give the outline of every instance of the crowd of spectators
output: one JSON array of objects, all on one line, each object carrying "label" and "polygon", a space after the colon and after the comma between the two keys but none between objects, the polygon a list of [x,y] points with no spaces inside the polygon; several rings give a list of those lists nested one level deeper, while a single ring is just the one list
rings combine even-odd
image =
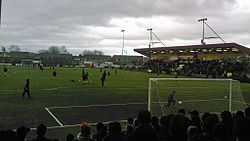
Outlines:
[{"label": "crowd of spectators", "polygon": [[[112,122],[107,125],[105,125],[101,122],[96,125],[96,132],[91,134],[91,127],[86,123],[81,124],[79,133],[65,135],[65,140],[68,141],[250,141],[250,108],[246,108],[244,112],[242,111],[237,111],[236,113],[232,113],[228,111],[221,112],[220,114],[212,113],[202,113],[202,114],[195,110],[188,113],[183,109],[179,110],[176,114],[170,114],[165,116],[159,117],[154,116],[152,117],[150,112],[146,111],[140,111],[136,119],[130,118],[127,121],[126,129],[122,130],[122,125],[118,122]],[[13,130],[1,131],[0,134],[0,140],[7,141],[23,141],[27,140],[26,136],[30,130],[25,127],[20,127],[14,131]],[[47,127],[42,124],[37,127],[36,132],[38,136],[30,141],[58,141],[58,139],[50,139],[46,137]]]},{"label": "crowd of spectators", "polygon": [[[170,62],[154,61],[151,62],[151,68],[154,72],[158,73],[162,73],[164,72],[168,74],[173,73],[177,75],[181,75],[195,77],[219,78],[232,78],[236,80],[239,80],[243,82],[250,82],[250,63],[245,61],[227,60],[222,60],[204,61],[200,60],[196,59],[198,60],[186,61],[184,62],[179,60]],[[146,64],[147,67],[150,64]]]}]

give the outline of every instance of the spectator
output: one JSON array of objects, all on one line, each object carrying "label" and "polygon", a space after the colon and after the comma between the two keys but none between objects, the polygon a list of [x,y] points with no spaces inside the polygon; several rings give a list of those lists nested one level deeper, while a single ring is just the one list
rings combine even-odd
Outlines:
[{"label": "spectator", "polygon": [[234,122],[233,128],[233,132],[236,138],[237,139],[239,140],[237,141],[241,141],[250,140],[248,130],[249,132],[249,124],[247,120],[244,115],[244,112],[240,111],[238,111],[234,117],[234,121],[233,124]]},{"label": "spectator", "polygon": [[191,123],[190,124],[197,127],[200,132],[201,130],[201,121],[199,113],[197,110],[194,110],[190,112],[190,117]]},{"label": "spectator", "polygon": [[213,138],[213,131],[215,127],[219,122],[219,119],[217,115],[215,114],[205,113],[202,118],[203,125],[202,138],[205,140],[212,140]]},{"label": "spectator", "polygon": [[225,130],[225,126],[221,123],[220,123],[216,124],[216,125],[213,132],[213,137],[215,141],[229,141],[233,139],[228,137],[231,137],[229,136],[228,135],[227,130]]},{"label": "spectator", "polygon": [[180,114],[184,116],[186,115],[186,113],[185,109],[179,109],[178,112],[178,114]]},{"label": "spectator", "polygon": [[[109,133],[107,134],[106,126],[102,123],[98,123],[96,127],[96,134],[92,137],[97,141],[250,141],[250,136],[248,132],[250,131],[250,108],[246,108],[245,113],[239,110],[233,117],[230,111],[225,111],[221,113],[221,121],[217,114],[208,113],[204,113],[201,118],[199,112],[195,110],[190,112],[190,120],[185,116],[184,112],[180,112],[166,116],[161,117],[160,124],[158,117],[152,117],[149,111],[143,111],[139,112],[136,122],[131,118],[128,119],[128,124],[126,134],[123,134],[121,129],[121,124],[117,122],[113,122],[109,124]],[[25,141],[26,136],[30,129],[23,126],[17,129],[16,132],[11,130],[4,131],[0,131],[0,140],[7,141]],[[80,127],[81,127],[81,131],[77,135],[77,141],[95,141],[90,138],[91,133],[91,129],[86,123],[82,123]],[[37,127],[37,137],[31,141],[50,141],[50,139],[46,138],[47,127],[42,124]],[[68,134],[66,138],[67,141],[75,141],[73,134]],[[134,122],[138,126],[132,126]],[[54,139],[53,141],[58,141],[58,139]]]},{"label": "spectator", "polygon": [[187,132],[187,141],[199,141],[200,137],[200,131],[198,127],[192,125],[188,127]]},{"label": "spectator", "polygon": [[149,111],[141,111],[140,113],[139,111],[138,118],[138,124],[139,124],[134,133],[133,138],[132,140],[135,141],[158,141],[157,135],[155,130],[154,129],[151,124],[151,115]]},{"label": "spectator", "polygon": [[132,138],[131,137],[134,131],[134,119],[132,118],[128,118],[127,122],[128,120],[127,125],[128,123],[127,127],[126,134],[128,138]]},{"label": "spectator", "polygon": [[26,136],[30,130],[30,129],[23,126],[22,126],[18,128],[16,132],[18,140],[19,141],[25,141]]},{"label": "spectator", "polygon": [[34,140],[33,138],[33,141],[51,141],[45,137],[47,131],[47,127],[43,124],[41,124],[37,127],[37,131],[36,134],[37,132],[37,136]]},{"label": "spectator", "polygon": [[99,122],[96,126],[96,134],[93,135],[93,139],[97,141],[103,141],[103,140],[107,133],[107,131],[106,127],[103,123]]},{"label": "spectator", "polygon": [[139,126],[139,122],[138,119],[135,119],[134,122],[134,128],[137,128]]},{"label": "spectator", "polygon": [[152,125],[156,132],[158,133],[160,129],[159,120],[160,119],[156,116],[153,116],[152,119]]},{"label": "spectator", "polygon": [[225,134],[223,138],[222,136],[222,139],[226,139],[228,141],[232,141],[233,139],[232,129],[233,127],[233,121],[231,113],[229,111],[225,111],[221,113],[221,118],[222,120],[219,126],[218,125],[219,129],[223,130],[221,131],[224,135]]},{"label": "spectator", "polygon": [[121,126],[119,122],[113,122],[109,124],[109,134],[105,137],[104,141],[126,141],[126,139],[124,135],[122,134],[121,130]]},{"label": "spectator", "polygon": [[92,140],[90,136],[91,134],[91,128],[86,124],[88,123],[83,122],[85,123],[82,123],[80,127],[81,127],[81,129],[80,133],[77,134],[77,140],[82,141],[95,141],[93,140]]},{"label": "spectator", "polygon": [[178,114],[174,116],[173,119],[172,124],[170,128],[172,134],[171,138],[175,141],[186,141],[187,137],[186,135],[187,129],[190,124],[189,120],[188,119],[188,118],[181,114]]},{"label": "spectator", "polygon": [[170,139],[170,133],[171,135],[170,130],[170,125],[173,119],[174,115],[172,113],[171,115],[165,116],[163,116],[160,120],[160,124],[159,139],[161,141],[166,141]]},{"label": "spectator", "polygon": [[66,141],[74,141],[74,135],[72,134],[68,134],[66,138]]},{"label": "spectator", "polygon": [[8,131],[1,131],[0,134],[0,139],[4,141],[17,141],[18,138],[17,138],[16,134],[17,133],[11,130],[6,130]]}]

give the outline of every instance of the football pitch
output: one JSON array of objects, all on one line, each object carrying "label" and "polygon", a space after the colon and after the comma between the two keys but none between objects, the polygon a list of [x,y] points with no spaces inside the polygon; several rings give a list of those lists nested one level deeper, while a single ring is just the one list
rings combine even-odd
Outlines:
[{"label": "football pitch", "polygon": [[[102,121],[124,120],[130,117],[135,117],[140,110],[147,109],[148,83],[149,78],[156,77],[174,77],[169,75],[158,75],[141,72],[118,70],[117,75],[113,69],[110,69],[111,75],[107,77],[106,83],[104,88],[101,88],[101,84],[100,80],[102,72],[98,69],[85,69],[89,74],[89,83],[81,81],[81,77],[82,69],[78,68],[56,68],[57,73],[57,77],[53,77],[52,74],[53,70],[46,68],[43,72],[39,69],[27,68],[9,67],[6,75],[4,75],[2,71],[3,70],[0,66],[1,73],[0,74],[0,129],[12,129],[22,125],[30,127],[36,127],[38,124],[43,123],[52,128],[71,126],[77,125],[82,121],[87,121],[92,123]],[[221,89],[213,87],[217,84],[207,83],[208,87],[207,90],[212,89],[211,94],[206,93],[206,95],[197,94],[200,90],[198,86],[188,90],[189,96],[183,94],[178,96],[178,90],[183,91],[187,91],[179,86],[187,85],[186,82],[179,82],[178,85],[172,84],[177,92],[177,99],[184,99],[182,107],[188,108],[184,103],[191,100],[198,101],[192,103],[199,103],[199,107],[197,104],[192,104],[192,108],[196,108],[199,110],[200,106],[204,106],[204,109],[215,112],[214,109],[224,108],[216,98],[222,98],[217,96],[221,91]],[[31,99],[22,99],[22,95],[24,83],[26,78],[30,78],[31,95]],[[241,93],[245,101],[249,102],[250,85],[245,83],[240,83]],[[161,89],[165,87],[162,83]],[[202,104],[202,102],[206,102],[206,104]]]}]

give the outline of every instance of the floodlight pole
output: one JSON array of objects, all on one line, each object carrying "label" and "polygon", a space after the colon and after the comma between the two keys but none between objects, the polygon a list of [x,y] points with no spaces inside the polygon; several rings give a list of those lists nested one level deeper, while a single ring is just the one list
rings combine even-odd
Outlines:
[{"label": "floodlight pole", "polygon": [[[152,45],[152,40],[153,36],[152,38],[153,31],[152,33],[152,28],[150,28],[146,30],[149,31],[149,61],[151,64],[151,56],[152,58],[151,54],[151,50],[153,43]],[[151,65],[150,63],[149,66]]]},{"label": "floodlight pole", "polygon": [[122,56],[120,61],[122,61],[120,62],[122,65],[123,60],[122,62],[124,56],[124,50],[125,42],[124,44],[125,34],[124,35],[125,31],[124,29],[121,30],[122,34]]},{"label": "floodlight pole", "polygon": [[0,25],[1,27],[2,19],[2,0],[0,0]]},{"label": "floodlight pole", "polygon": [[202,22],[203,27],[202,32],[202,37],[201,42],[204,46],[205,42],[204,39],[205,41],[205,21],[207,21],[207,18],[202,18],[198,20],[198,22]]},{"label": "floodlight pole", "polygon": [[122,55],[123,57],[124,49],[124,40],[125,36],[124,38],[125,35],[124,34],[125,30],[123,29],[121,30],[122,34]]}]

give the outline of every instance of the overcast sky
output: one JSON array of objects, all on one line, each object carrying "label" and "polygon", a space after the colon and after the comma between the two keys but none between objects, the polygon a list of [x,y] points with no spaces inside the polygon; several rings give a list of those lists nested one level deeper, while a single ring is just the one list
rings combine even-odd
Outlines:
[{"label": "overcast sky", "polygon": [[[125,29],[125,49],[128,54],[136,55],[133,48],[144,48],[148,46],[148,33],[146,29],[152,27],[154,32],[160,37],[167,46],[193,44],[200,44],[202,25],[196,21],[202,17],[208,17],[208,23],[228,42],[235,42],[250,47],[250,0],[2,0],[2,24],[0,30],[0,44],[6,46],[13,44],[18,45],[25,51],[31,51],[35,52],[41,49],[46,49],[52,45],[65,45],[70,52],[77,55],[85,49],[92,50],[100,50],[109,55],[117,54],[121,54],[122,40],[122,36],[121,29]],[[209,36],[212,32],[207,31]],[[206,41],[212,43],[217,41]]]}]

